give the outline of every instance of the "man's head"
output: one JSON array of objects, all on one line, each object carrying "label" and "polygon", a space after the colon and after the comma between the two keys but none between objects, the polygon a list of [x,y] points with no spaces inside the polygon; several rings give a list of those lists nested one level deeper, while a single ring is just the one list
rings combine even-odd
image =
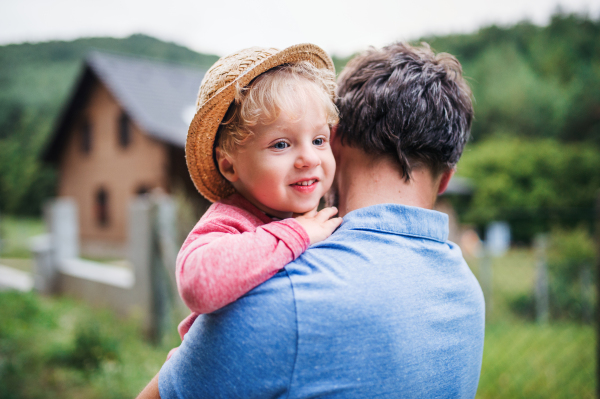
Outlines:
[{"label": "man's head", "polygon": [[406,181],[410,181],[412,169],[422,165],[428,167],[434,177],[454,168],[460,157],[469,136],[473,113],[470,89],[462,76],[462,68],[456,58],[446,53],[435,54],[426,43],[417,48],[401,42],[379,49],[371,49],[351,60],[338,79],[338,99],[336,103],[340,113],[340,119],[336,133],[342,144],[360,149],[366,153],[376,156],[388,156],[398,161],[402,175]]}]

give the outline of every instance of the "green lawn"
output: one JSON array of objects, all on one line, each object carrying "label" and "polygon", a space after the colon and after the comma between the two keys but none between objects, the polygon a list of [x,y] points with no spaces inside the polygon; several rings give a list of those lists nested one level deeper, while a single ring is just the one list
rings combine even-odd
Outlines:
[{"label": "green lawn", "polygon": [[[490,314],[486,315],[487,321],[492,324],[498,322],[505,323],[507,322],[518,321],[518,317],[510,310],[510,301],[521,294],[526,294],[531,292],[534,286],[535,278],[535,261],[532,250],[525,248],[519,248],[509,251],[505,256],[492,259],[492,308]],[[476,277],[479,277],[479,269],[481,260],[477,259],[468,259],[469,264]]]},{"label": "green lawn", "polygon": [[491,324],[486,330],[482,370],[477,398],[595,398],[595,330],[590,326],[583,326],[575,324],[560,324],[545,326],[539,326],[531,323]]},{"label": "green lawn", "polygon": [[[174,327],[171,334],[163,344],[156,346],[148,343],[140,332],[135,320],[122,321],[109,312],[93,309],[84,304],[64,298],[45,298],[32,294],[0,293],[0,399],[37,398],[132,398],[147,383],[160,368],[170,348],[177,345],[179,340]],[[477,398],[595,398],[595,353],[596,337],[594,327],[576,322],[554,321],[544,326],[522,318],[511,311],[510,303],[514,298],[532,291],[535,274],[534,260],[531,249],[512,249],[505,257],[493,259],[493,306],[487,324],[482,369]],[[27,240],[29,236],[44,232],[40,220],[5,218],[0,222],[8,240],[3,257],[8,253],[16,265],[28,261]],[[471,259],[469,263],[475,275],[479,275],[479,260]]]},{"label": "green lawn", "polygon": [[81,303],[65,298],[45,298],[35,294],[24,294],[13,292],[0,292],[0,383],[0,399],[37,399],[70,398],[101,399],[133,398],[158,371],[165,360],[169,349],[179,344],[176,330],[159,345],[152,345],[144,339],[135,320],[124,321],[116,318],[111,312],[93,309]]},{"label": "green lawn", "polygon": [[[595,369],[595,353],[596,337],[594,327],[580,323],[555,321],[545,325],[522,319],[510,310],[510,301],[519,295],[529,293],[533,290],[535,275],[535,266],[533,252],[529,249],[512,249],[505,257],[493,259],[492,265],[493,285],[492,301],[493,305],[487,324],[482,369],[477,398],[594,398],[596,390]],[[479,275],[479,260],[473,259],[469,263],[475,275]]]},{"label": "green lawn", "polygon": [[34,236],[45,233],[45,227],[41,219],[37,218],[19,218],[11,216],[0,215],[0,258],[11,258],[26,259],[32,257],[29,248],[29,239]]}]

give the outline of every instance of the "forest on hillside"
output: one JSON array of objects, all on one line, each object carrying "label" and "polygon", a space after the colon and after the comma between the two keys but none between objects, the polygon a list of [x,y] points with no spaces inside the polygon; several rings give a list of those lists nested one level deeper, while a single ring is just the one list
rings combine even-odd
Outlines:
[{"label": "forest on hillside", "polygon": [[424,38],[435,50],[448,52],[457,56],[472,87],[475,100],[475,120],[472,131],[472,140],[458,166],[458,174],[472,178],[476,188],[474,195],[466,205],[462,216],[465,221],[481,226],[492,220],[506,220],[511,223],[515,240],[528,242],[535,234],[556,228],[571,229],[578,227],[593,232],[594,206],[600,192],[600,20],[581,15],[556,13],[547,26],[541,27],[525,22],[509,27],[489,26],[474,34]]},{"label": "forest on hillside", "polygon": [[[593,211],[600,184],[600,21],[589,16],[557,12],[547,26],[538,26],[525,21],[512,26],[489,26],[470,34],[426,37],[414,42],[427,41],[435,51],[454,53],[461,62],[474,94],[475,114],[471,141],[458,167],[458,174],[471,178],[476,189],[471,198],[455,200],[464,221],[480,227],[493,220],[507,220],[512,225],[516,240],[528,241],[536,233],[556,227],[571,229],[579,226],[589,231],[592,227]],[[142,35],[135,35],[124,39],[102,38],[81,39],[73,41],[0,46],[0,212],[11,214],[39,214],[42,202],[54,193],[57,173],[39,159],[58,114],[78,75],[85,54],[94,48],[167,60],[206,69],[216,61],[217,56],[200,54],[181,46]],[[349,59],[334,58],[338,72]]]}]

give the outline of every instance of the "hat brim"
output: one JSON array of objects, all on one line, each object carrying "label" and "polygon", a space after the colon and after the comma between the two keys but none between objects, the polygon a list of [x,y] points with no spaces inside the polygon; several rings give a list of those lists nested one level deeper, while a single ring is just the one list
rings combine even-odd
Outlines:
[{"label": "hat brim", "polygon": [[210,201],[214,202],[227,197],[235,192],[231,183],[222,176],[214,162],[213,151],[217,131],[230,105],[235,97],[235,89],[237,85],[241,87],[247,86],[257,76],[279,65],[304,61],[309,61],[319,68],[325,68],[335,72],[333,62],[327,53],[318,46],[311,44],[299,44],[284,49],[266,58],[247,70],[237,78],[222,88],[199,108],[189,127],[186,143],[186,160],[192,181],[200,193]]}]

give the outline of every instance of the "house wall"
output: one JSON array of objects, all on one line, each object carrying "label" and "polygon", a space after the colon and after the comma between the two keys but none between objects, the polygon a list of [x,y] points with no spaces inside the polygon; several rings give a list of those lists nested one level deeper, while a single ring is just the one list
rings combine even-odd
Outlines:
[{"label": "house wall", "polygon": [[[158,187],[167,190],[168,151],[166,145],[155,140],[147,135],[131,120],[130,125],[131,138],[128,146],[124,148],[119,141],[119,119],[122,113],[122,109],[116,100],[101,82],[96,81],[87,102],[83,108],[80,115],[76,115],[59,163],[60,176],[59,183],[59,196],[73,197],[77,201],[80,227],[81,248],[83,255],[105,257],[122,257],[126,255],[126,246],[128,226],[128,207],[131,200],[141,188],[150,189]],[[107,222],[104,226],[99,222],[97,195],[102,188],[107,192]],[[82,148],[82,127],[86,117],[90,124],[91,130],[91,147],[89,153],[85,153]]]},{"label": "house wall", "polygon": [[450,201],[446,198],[440,196],[436,202],[434,210],[447,214],[449,218],[449,231],[448,240],[455,243],[459,244],[461,239],[461,227],[455,210]]}]

